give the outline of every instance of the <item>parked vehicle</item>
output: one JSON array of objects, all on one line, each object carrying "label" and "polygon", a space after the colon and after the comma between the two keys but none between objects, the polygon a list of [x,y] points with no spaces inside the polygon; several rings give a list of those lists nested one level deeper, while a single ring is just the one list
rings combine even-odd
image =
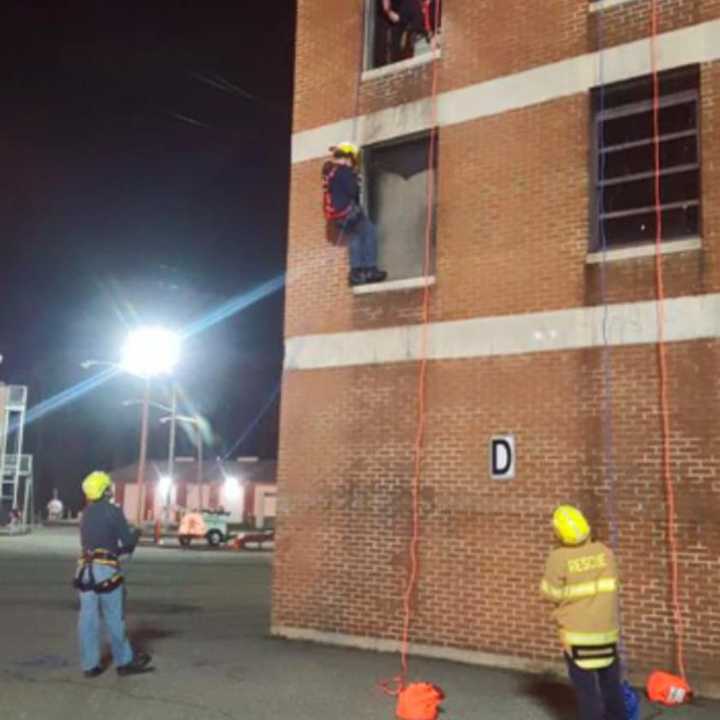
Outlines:
[{"label": "parked vehicle", "polygon": [[218,547],[230,539],[227,522],[230,513],[207,510],[188,512],[181,520],[178,535],[180,546],[189,547],[193,540],[206,540],[211,547]]}]

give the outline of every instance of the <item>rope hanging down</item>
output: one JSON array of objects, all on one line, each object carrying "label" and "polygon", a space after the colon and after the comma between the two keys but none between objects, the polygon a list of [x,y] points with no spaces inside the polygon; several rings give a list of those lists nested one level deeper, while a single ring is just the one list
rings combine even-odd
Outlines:
[{"label": "rope hanging down", "polygon": [[[434,720],[437,716],[439,703],[445,698],[440,689],[426,683],[407,684],[408,674],[409,635],[413,616],[413,598],[418,586],[419,572],[420,518],[420,489],[422,474],[425,442],[429,327],[431,291],[429,279],[431,273],[433,220],[435,200],[435,168],[437,149],[438,89],[437,36],[432,30],[429,1],[423,0],[423,10],[426,31],[431,39],[432,62],[430,139],[428,153],[427,192],[427,209],[423,265],[424,280],[421,317],[420,350],[420,362],[418,370],[417,428],[415,437],[413,478],[411,488],[411,537],[409,547],[409,565],[405,589],[403,593],[403,619],[401,645],[401,674],[398,680],[398,699],[396,714],[401,720]],[[435,2],[434,28],[439,28],[440,2]]]},{"label": "rope hanging down", "polygon": [[667,526],[671,587],[671,596],[677,668],[684,681],[686,677],[684,647],[683,619],[679,599],[679,568],[675,492],[672,477],[671,458],[670,409],[669,402],[667,357],[665,335],[665,295],[662,256],[662,231],[660,128],[660,90],[657,40],[659,24],[658,0],[651,0],[651,59],[653,90],[653,143],[654,165],[654,198],[656,221],[656,248],[655,259],[657,302],[657,319],[658,341],[657,346],[659,373],[660,403],[662,430],[662,464],[666,495]]}]

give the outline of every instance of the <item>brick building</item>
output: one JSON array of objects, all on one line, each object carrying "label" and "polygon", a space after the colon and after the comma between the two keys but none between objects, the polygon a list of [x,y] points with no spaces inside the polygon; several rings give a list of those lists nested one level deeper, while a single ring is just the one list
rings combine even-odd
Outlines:
[{"label": "brick building", "polygon": [[[601,540],[618,531],[625,641],[633,674],[674,665],[663,470],[656,292],[650,0],[556,0],[545,2],[445,0],[438,51],[416,46],[413,57],[383,65],[383,26],[372,0],[299,0],[285,333],[286,347],[279,463],[278,541],[273,593],[273,632],[277,635],[393,650],[399,646],[409,538],[423,285],[431,283],[426,441],[422,479],[420,574],[410,639],[417,653],[530,670],[558,667],[557,640],[537,585],[552,538],[548,520],[556,503],[572,501],[586,510]],[[681,603],[689,677],[702,692],[720,693],[720,227],[720,0],[659,0],[660,140],[665,328],[672,474],[677,496]],[[330,144],[355,139],[363,148],[366,199],[380,231],[380,255],[390,279],[383,284],[348,289],[346,255],[325,242],[319,194],[319,173]],[[412,162],[426,146],[433,116],[437,118],[437,164],[431,273],[421,278],[428,170]],[[495,481],[489,473],[490,438],[513,435],[517,466],[513,480]],[[436,101],[430,95],[434,68],[439,82]]]}]

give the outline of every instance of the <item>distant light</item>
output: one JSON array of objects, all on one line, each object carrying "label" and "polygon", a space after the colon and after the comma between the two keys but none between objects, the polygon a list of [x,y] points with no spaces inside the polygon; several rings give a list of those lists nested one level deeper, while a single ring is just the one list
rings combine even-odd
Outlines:
[{"label": "distant light", "polygon": [[241,497],[243,490],[238,478],[229,476],[225,480],[223,488],[223,492],[225,499],[229,502],[236,502]]},{"label": "distant light", "polygon": [[180,351],[180,339],[178,335],[168,329],[153,326],[137,328],[128,335],[123,349],[121,366],[129,373],[142,377],[149,377],[171,373],[179,361]]},{"label": "distant light", "polygon": [[173,479],[169,476],[165,475],[159,477],[158,484],[158,490],[161,498],[164,500],[168,497],[171,491],[173,484]]}]

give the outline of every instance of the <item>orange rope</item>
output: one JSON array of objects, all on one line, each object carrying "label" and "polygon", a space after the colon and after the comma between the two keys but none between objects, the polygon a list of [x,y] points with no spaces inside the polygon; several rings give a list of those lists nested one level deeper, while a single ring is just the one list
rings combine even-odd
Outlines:
[{"label": "orange rope", "polygon": [[657,62],[657,40],[659,19],[658,0],[652,0],[651,13],[651,54],[653,89],[653,107],[654,187],[656,222],[656,273],[658,342],[657,347],[658,355],[663,451],[663,474],[666,492],[667,528],[670,556],[671,599],[676,643],[676,664],[682,678],[686,678],[684,658],[683,627],[683,620],[679,597],[679,568],[675,495],[671,472],[670,425],[670,414],[668,390],[668,376],[665,334],[665,295],[662,260],[662,230],[660,130],[659,116],[660,104],[660,86]]},{"label": "orange rope", "polygon": [[[412,500],[412,527],[409,551],[409,568],[407,582],[403,597],[403,622],[401,648],[401,669],[400,686],[406,686],[408,670],[409,633],[413,615],[412,598],[417,586],[418,576],[418,552],[420,537],[420,491],[426,423],[426,400],[428,360],[427,353],[430,316],[430,304],[431,292],[428,278],[430,274],[433,220],[435,197],[435,166],[437,139],[438,101],[438,67],[436,54],[437,46],[437,32],[441,3],[437,2],[435,8],[435,31],[432,35],[431,50],[433,54],[432,69],[431,112],[431,131],[428,156],[427,207],[425,246],[423,266],[425,282],[423,291],[420,345],[420,362],[418,376],[418,396],[417,427],[414,450],[415,454],[413,479],[411,488]],[[425,12],[426,30],[431,31],[429,13]]]}]

